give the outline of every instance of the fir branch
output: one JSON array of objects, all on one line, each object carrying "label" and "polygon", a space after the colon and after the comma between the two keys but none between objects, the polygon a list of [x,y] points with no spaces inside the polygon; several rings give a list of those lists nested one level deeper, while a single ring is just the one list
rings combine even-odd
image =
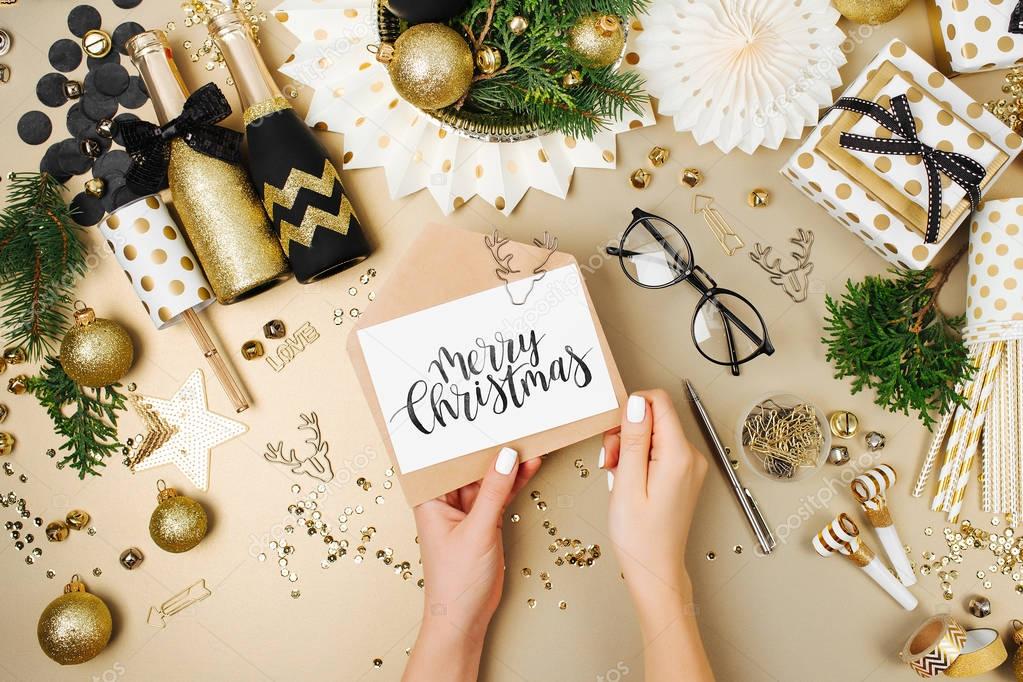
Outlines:
[{"label": "fir branch", "polygon": [[87,475],[99,475],[98,467],[107,466],[104,460],[123,448],[117,437],[116,425],[119,412],[125,409],[126,397],[116,390],[120,384],[94,389],[79,386],[66,375],[57,358],[47,355],[40,376],[28,378],[28,389],[45,409],[54,425],[54,432],[66,439],[59,449],[69,451],[58,464],[58,468],[69,466],[77,471],[80,480]]},{"label": "fir branch", "polygon": [[925,426],[931,428],[936,420],[931,414],[942,415],[955,406],[966,404],[956,388],[977,372],[957,332],[965,323],[965,316],[945,317],[937,307],[936,300],[950,273],[966,249],[962,249],[939,270],[912,271],[899,268],[890,270],[894,278],[868,276],[861,282],[847,281],[845,293],[839,301],[827,295],[823,343],[827,346],[827,359],[833,363],[836,378],[852,377],[852,394],[867,388],[875,390],[875,403],[883,409],[908,415],[912,409]]},{"label": "fir branch", "polygon": [[72,288],[77,278],[85,273],[86,251],[81,238],[82,229],[72,221],[72,213],[61,197],[62,185],[47,173],[16,173],[10,175],[6,207],[0,215],[0,324],[6,344],[22,347],[31,361],[37,360],[52,349],[64,333],[71,310]]}]

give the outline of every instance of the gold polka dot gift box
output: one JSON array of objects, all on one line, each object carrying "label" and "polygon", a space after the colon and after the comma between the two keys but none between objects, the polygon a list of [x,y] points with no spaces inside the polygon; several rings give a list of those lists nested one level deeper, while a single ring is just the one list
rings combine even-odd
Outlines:
[{"label": "gold polka dot gift box", "polygon": [[926,268],[985,193],[1019,153],[1023,139],[899,40],[893,40],[879,52],[788,160],[780,172],[798,188],[889,263],[912,269]]},{"label": "gold polka dot gift box", "polygon": [[1014,10],[1018,0],[928,0],[928,9],[938,66],[945,74],[950,75],[1008,68],[1023,63],[1023,35],[1019,26],[1021,18]]},{"label": "gold polka dot gift box", "polygon": [[986,201],[971,219],[968,258],[967,307],[967,324],[963,331],[964,341],[969,344],[996,341],[1023,340],[1023,198]]},{"label": "gold polka dot gift box", "polygon": [[151,195],[125,205],[99,223],[101,233],[126,275],[140,301],[156,327],[161,330],[179,321],[184,312],[191,310],[197,312],[214,302],[210,285],[166,206],[158,195]]}]

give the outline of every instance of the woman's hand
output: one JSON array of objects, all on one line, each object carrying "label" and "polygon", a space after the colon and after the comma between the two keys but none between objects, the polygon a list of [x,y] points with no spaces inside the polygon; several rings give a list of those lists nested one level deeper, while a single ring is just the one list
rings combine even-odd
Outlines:
[{"label": "woman's hand", "polygon": [[611,492],[609,508],[609,531],[625,580],[638,612],[646,646],[647,679],[677,679],[677,670],[688,670],[689,680],[713,680],[696,625],[692,586],[684,565],[687,540],[697,500],[708,467],[706,458],[688,442],[669,395],[661,389],[634,393],[628,400],[620,427],[605,434],[599,465],[608,470],[608,481]]},{"label": "woman's hand", "polygon": [[486,630],[501,598],[505,569],[502,535],[503,513],[508,503],[539,469],[541,458],[534,458],[520,465],[515,451],[505,447],[499,454],[494,464],[483,480],[424,503],[414,509],[424,574],[424,618],[403,679],[407,682],[444,680],[461,681],[476,680]]}]

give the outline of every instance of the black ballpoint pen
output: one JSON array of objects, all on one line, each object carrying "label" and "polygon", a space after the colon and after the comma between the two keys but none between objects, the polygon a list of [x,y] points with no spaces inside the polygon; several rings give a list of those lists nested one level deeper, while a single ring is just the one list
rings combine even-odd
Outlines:
[{"label": "black ballpoint pen", "polygon": [[721,441],[711,421],[710,417],[692,384],[687,379],[685,383],[689,394],[723,470],[731,485],[734,493],[750,524],[764,553],[769,554],[776,546],[776,541],[750,490],[742,485],[732,467],[724,446]]}]

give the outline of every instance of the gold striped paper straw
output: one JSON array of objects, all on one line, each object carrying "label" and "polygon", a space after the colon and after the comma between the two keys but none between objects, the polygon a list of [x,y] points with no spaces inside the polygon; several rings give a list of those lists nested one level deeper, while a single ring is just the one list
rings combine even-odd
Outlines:
[{"label": "gold striped paper straw", "polygon": [[[938,478],[938,488],[932,502],[932,511],[943,511],[946,497],[951,481],[951,477],[956,465],[959,450],[957,446],[962,429],[968,415],[975,405],[975,398],[978,392],[976,388],[978,376],[975,374],[973,379],[964,386],[961,393],[967,405],[960,405],[956,407],[948,443],[945,449],[945,457]],[[990,355],[990,348],[985,346],[980,349],[977,356],[977,361],[974,366],[978,368],[978,372],[982,372]]]},{"label": "gold striped paper straw", "polygon": [[999,368],[999,363],[1005,342],[999,341],[989,345],[993,346],[988,366],[980,378],[980,390],[977,408],[972,414],[965,436],[963,448],[964,454],[957,477],[953,480],[955,486],[951,493],[947,519],[952,522],[958,521],[966,488],[970,477],[972,464],[978,448],[980,437],[991,401],[991,397]]}]

